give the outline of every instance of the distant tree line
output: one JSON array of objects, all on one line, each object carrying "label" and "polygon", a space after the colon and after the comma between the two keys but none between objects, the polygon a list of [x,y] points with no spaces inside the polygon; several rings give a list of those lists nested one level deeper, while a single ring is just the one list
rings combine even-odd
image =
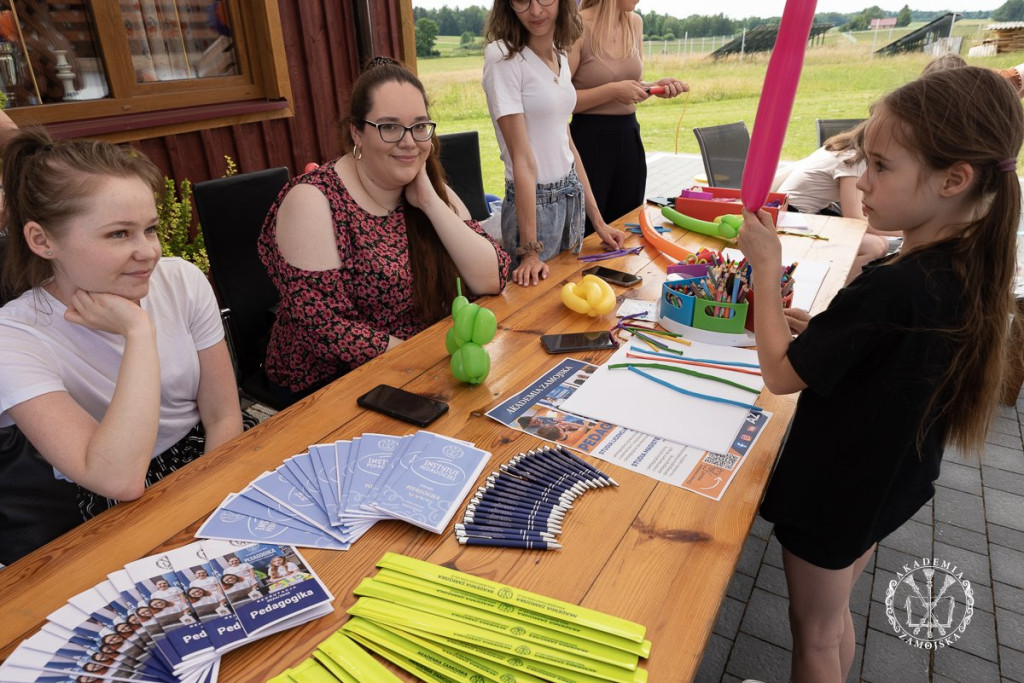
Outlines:
[{"label": "distant tree line", "polygon": [[[763,25],[779,24],[780,17],[750,17],[740,20],[729,19],[723,14],[707,16],[697,15],[681,18],[655,12],[639,12],[643,19],[645,40],[672,40],[715,36],[732,35]],[[460,36],[460,43],[465,46],[470,44],[465,35],[482,36],[489,9],[475,5],[460,9],[443,6],[439,9],[414,8],[413,12],[418,34],[422,28],[433,34],[421,47],[418,35],[417,44],[421,57],[436,53],[432,48],[437,35]],[[913,22],[930,21],[945,14],[945,11],[916,11],[906,5],[897,12],[886,11],[874,5],[856,13],[823,12],[815,15],[815,23],[832,23],[844,31],[867,30],[873,19],[896,17],[898,26],[905,26]],[[993,12],[983,11],[961,13],[963,17],[981,19],[989,17],[997,21],[1024,20],[1024,0],[1006,0],[1005,4]]]}]

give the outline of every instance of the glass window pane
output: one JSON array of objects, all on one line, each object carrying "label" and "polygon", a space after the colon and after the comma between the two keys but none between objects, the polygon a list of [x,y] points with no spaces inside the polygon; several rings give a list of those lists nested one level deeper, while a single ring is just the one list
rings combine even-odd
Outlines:
[{"label": "glass window pane", "polygon": [[93,16],[87,2],[46,2],[39,0],[0,0],[0,86],[8,99],[7,107],[18,107],[50,103],[99,99],[108,96],[109,90],[96,38]]},{"label": "glass window pane", "polygon": [[195,0],[121,0],[120,5],[136,76],[138,83],[181,80],[235,75],[239,73],[235,49],[232,40],[232,20],[226,0],[199,2]]}]

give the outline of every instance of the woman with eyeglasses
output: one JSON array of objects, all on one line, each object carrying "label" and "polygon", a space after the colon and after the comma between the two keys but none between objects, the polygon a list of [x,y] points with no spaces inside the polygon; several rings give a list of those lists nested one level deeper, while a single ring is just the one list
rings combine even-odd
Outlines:
[{"label": "woman with eyeglasses", "polygon": [[355,83],[341,128],[344,155],[289,182],[270,211],[258,243],[259,254],[281,297],[267,352],[266,371],[284,403],[296,400],[401,343],[449,313],[457,276],[472,295],[495,294],[505,286],[510,257],[474,222],[458,196],[445,185],[437,156],[436,125],[429,117],[426,94],[420,81],[399,63],[387,58],[374,58]]},{"label": "woman with eyeglasses", "polygon": [[550,272],[545,261],[565,250],[579,251],[583,240],[584,210],[606,247],[619,248],[624,244],[625,234],[606,225],[590,190],[586,174],[569,132],[568,123],[577,99],[572,82],[567,51],[583,33],[575,0],[495,0],[487,22],[483,85],[505,168],[506,187],[501,220],[504,247],[517,258],[512,280],[523,286],[536,284]]}]

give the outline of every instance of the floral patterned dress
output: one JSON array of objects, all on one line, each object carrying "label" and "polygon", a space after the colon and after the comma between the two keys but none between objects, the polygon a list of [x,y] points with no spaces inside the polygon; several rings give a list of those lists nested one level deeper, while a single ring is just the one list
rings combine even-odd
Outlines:
[{"label": "floral patterned dress", "polygon": [[[405,340],[435,322],[420,319],[414,310],[408,240],[405,227],[405,206],[401,205],[385,217],[366,212],[352,198],[330,162],[305,175],[296,177],[284,188],[269,213],[258,241],[258,253],[281,297],[267,352],[266,373],[273,382],[296,392],[330,381],[384,352],[391,335]],[[281,255],[276,238],[277,211],[288,190],[301,183],[313,185],[325,195],[330,205],[341,268],[311,272],[291,266]],[[500,286],[504,287],[511,258],[489,237],[498,255]],[[481,235],[488,236],[474,220],[466,223]]]}]

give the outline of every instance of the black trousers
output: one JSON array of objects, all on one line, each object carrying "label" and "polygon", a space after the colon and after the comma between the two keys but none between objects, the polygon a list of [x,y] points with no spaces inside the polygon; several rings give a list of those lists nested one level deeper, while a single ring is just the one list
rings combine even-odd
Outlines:
[{"label": "black trousers", "polygon": [[[635,115],[608,115],[574,114],[570,124],[570,131],[598,207],[604,220],[609,223],[616,220],[643,203],[647,176],[645,152],[640,134],[640,127]],[[586,235],[594,231],[588,216],[585,229]]]}]

